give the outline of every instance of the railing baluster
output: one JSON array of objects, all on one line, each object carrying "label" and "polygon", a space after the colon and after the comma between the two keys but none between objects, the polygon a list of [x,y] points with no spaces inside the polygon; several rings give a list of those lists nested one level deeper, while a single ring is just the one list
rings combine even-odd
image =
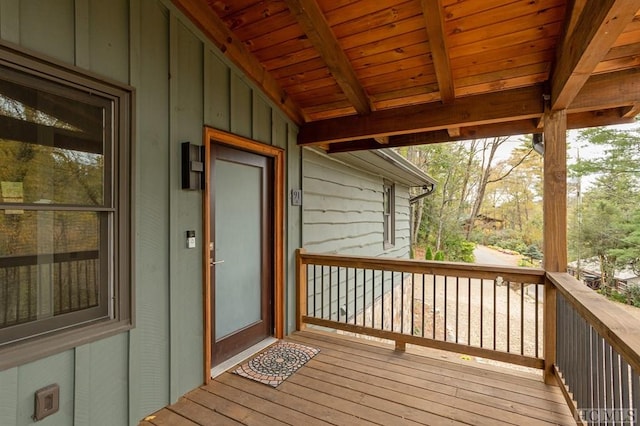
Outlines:
[{"label": "railing baluster", "polygon": [[380,296],[380,329],[384,331],[384,271],[382,271],[382,288]]},{"label": "railing baluster", "polygon": [[510,352],[510,322],[511,317],[510,306],[510,300],[511,296],[510,291],[510,282],[506,280],[504,282],[506,285],[506,295],[507,293],[506,302],[507,306],[506,327],[506,348],[507,346],[506,352]]},{"label": "railing baluster", "polygon": [[371,319],[372,323],[371,324],[372,328],[375,328],[375,276],[375,270],[373,269],[371,270],[372,274],[371,280],[372,284],[371,294],[372,292],[371,301],[372,301],[371,308]]},{"label": "railing baluster", "polygon": [[535,312],[534,314],[535,318],[535,339],[536,337],[535,346],[535,356],[537,359],[540,355],[540,353],[538,349],[538,340],[540,337],[538,333],[539,333],[539,327],[540,325],[538,317],[539,303],[538,290],[540,286],[540,284],[534,284],[535,289],[535,294],[536,300],[534,304]]},{"label": "railing baluster", "polygon": [[613,380],[613,394],[614,404],[612,408],[617,409],[621,409],[625,407],[622,405],[621,386],[620,363],[620,355],[614,350],[612,350],[612,358]]},{"label": "railing baluster", "polygon": [[458,343],[459,327],[459,277],[456,277],[456,292],[455,301],[456,299],[455,308],[455,343]]},{"label": "railing baluster", "polygon": [[621,383],[621,406],[625,412],[630,409],[631,405],[630,404],[630,377],[629,364],[625,361],[624,357],[620,357]]},{"label": "railing baluster", "polygon": [[597,353],[597,348],[599,337],[596,331],[590,326],[590,335],[591,333],[590,342],[590,373],[589,375],[591,379],[590,407],[599,407],[599,394],[600,390],[599,385],[598,367],[597,360],[598,358]]},{"label": "railing baluster", "polygon": [[483,347],[483,316],[484,310],[483,306],[484,294],[484,279],[480,279],[480,332],[480,347]]},{"label": "railing baluster", "polygon": [[324,304],[325,284],[325,276],[324,271],[325,267],[323,264],[321,267],[321,291],[322,289],[321,296],[321,318],[325,319],[324,308],[325,304]]},{"label": "railing baluster", "polygon": [[[316,284],[317,266],[316,264],[313,264],[313,279],[312,283],[313,287],[313,316],[317,316],[317,288]],[[309,314],[308,309],[307,310],[307,314]]]},{"label": "railing baluster", "polygon": [[612,362],[612,357],[611,348],[608,342],[605,339],[604,348],[604,352],[605,368],[604,372],[605,376],[605,383],[607,384],[606,401],[606,408],[609,409],[614,408],[614,398],[612,386],[613,379]]},{"label": "railing baluster", "polygon": [[432,314],[432,338],[435,339],[436,333],[436,321],[437,323],[436,316],[436,284],[437,286],[436,280],[436,276],[434,273],[432,280],[433,285],[432,288],[433,299]]},{"label": "railing baluster", "polygon": [[597,365],[598,387],[599,385],[598,394],[598,409],[602,409],[606,407],[606,389],[604,369],[604,339],[600,336],[598,336],[597,347]]},{"label": "railing baluster", "polygon": [[[640,377],[638,373],[635,369],[631,368],[631,383],[632,387],[631,391],[632,395],[632,408],[636,410],[636,416],[640,416]],[[638,420],[636,417],[636,421]]]},{"label": "railing baluster", "polygon": [[336,301],[336,305],[337,321],[340,322],[341,312],[340,290],[341,283],[340,274],[341,267],[337,267],[337,286],[336,293],[337,291]]},{"label": "railing baluster", "polygon": [[520,282],[520,301],[521,305],[520,314],[520,344],[521,342],[520,353],[522,355],[524,355],[524,306],[525,308],[524,301],[524,284]]},{"label": "railing baluster", "polygon": [[425,327],[426,322],[425,315],[426,295],[425,288],[425,276],[426,275],[422,274],[422,315],[421,330],[421,334],[424,339],[425,335],[425,331],[426,325]]},{"label": "railing baluster", "polygon": [[493,335],[492,339],[493,343],[493,350],[496,350],[496,342],[497,316],[497,312],[496,305],[497,299],[496,295],[497,285],[496,279],[494,279],[493,282]]},{"label": "railing baluster", "polygon": [[468,307],[467,326],[467,343],[470,347],[471,345],[471,279],[467,278],[468,284],[467,303]]},{"label": "railing baluster", "polygon": [[444,291],[443,298],[444,314],[443,339],[445,341],[447,341],[447,304],[448,288],[447,284],[448,278],[447,276],[444,276]]},{"label": "railing baluster", "polygon": [[401,273],[400,292],[400,333],[404,333],[404,273],[405,272]]},{"label": "railing baluster", "polygon": [[415,274],[411,272],[411,305],[410,303],[411,327],[410,334],[413,335],[415,334],[415,283],[414,278],[415,280]]},{"label": "railing baluster", "polygon": [[391,273],[391,285],[390,316],[390,327],[391,331],[395,331],[395,315],[394,311],[395,299],[395,274],[392,270]]}]

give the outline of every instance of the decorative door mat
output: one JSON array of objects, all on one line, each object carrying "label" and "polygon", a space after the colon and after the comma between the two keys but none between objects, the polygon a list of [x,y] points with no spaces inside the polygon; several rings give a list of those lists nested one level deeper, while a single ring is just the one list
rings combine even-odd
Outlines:
[{"label": "decorative door mat", "polygon": [[315,356],[320,351],[318,349],[295,343],[284,341],[279,341],[251,359],[242,364],[232,372],[236,374],[264,384],[270,385],[275,388]]}]

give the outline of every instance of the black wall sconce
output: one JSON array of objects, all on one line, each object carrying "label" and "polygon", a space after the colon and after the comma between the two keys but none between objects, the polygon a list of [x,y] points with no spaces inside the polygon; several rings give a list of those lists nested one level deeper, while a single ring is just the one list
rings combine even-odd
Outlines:
[{"label": "black wall sconce", "polygon": [[192,190],[205,189],[204,159],[204,146],[200,146],[187,142],[181,144],[182,154],[182,189]]}]

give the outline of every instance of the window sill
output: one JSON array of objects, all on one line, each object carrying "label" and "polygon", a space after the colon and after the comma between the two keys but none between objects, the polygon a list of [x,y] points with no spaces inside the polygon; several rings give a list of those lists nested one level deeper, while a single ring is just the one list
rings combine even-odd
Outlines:
[{"label": "window sill", "polygon": [[31,362],[39,360],[64,351],[125,332],[133,328],[133,326],[130,320],[125,320],[119,321],[111,320],[109,321],[103,321],[90,325],[86,325],[76,328],[52,333],[44,337],[37,337],[21,342],[9,345],[4,348],[0,348],[0,371],[19,366]]}]

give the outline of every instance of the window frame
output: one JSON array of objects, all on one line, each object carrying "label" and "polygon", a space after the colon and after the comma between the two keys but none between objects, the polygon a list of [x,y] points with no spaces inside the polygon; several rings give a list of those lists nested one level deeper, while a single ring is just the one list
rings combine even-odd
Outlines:
[{"label": "window frame", "polygon": [[[386,250],[395,247],[395,227],[396,223],[395,210],[395,183],[385,180],[383,183],[383,248]],[[385,210],[388,204],[389,211]],[[385,201],[387,197],[389,198],[386,204]]]},{"label": "window frame", "polygon": [[[74,99],[73,93],[95,94],[111,103],[111,116],[107,120],[111,122],[111,138],[105,141],[104,152],[105,179],[102,205],[87,209],[107,218],[98,220],[100,227],[107,226],[106,240],[99,243],[109,269],[108,293],[106,298],[106,315],[86,321],[80,319],[74,324],[36,334],[0,345],[0,371],[42,358],[59,352],[126,331],[134,326],[133,234],[133,178],[133,150],[135,90],[131,87],[84,70],[49,58],[45,59],[11,43],[0,41],[0,64],[23,77],[23,81],[35,79],[44,86],[57,90],[61,88],[70,90],[66,94],[66,99]],[[1,203],[0,208],[26,206],[29,210],[66,211],[77,211],[74,206],[59,204],[34,207],[33,203]],[[101,272],[100,279],[104,279],[105,274]]]}]

